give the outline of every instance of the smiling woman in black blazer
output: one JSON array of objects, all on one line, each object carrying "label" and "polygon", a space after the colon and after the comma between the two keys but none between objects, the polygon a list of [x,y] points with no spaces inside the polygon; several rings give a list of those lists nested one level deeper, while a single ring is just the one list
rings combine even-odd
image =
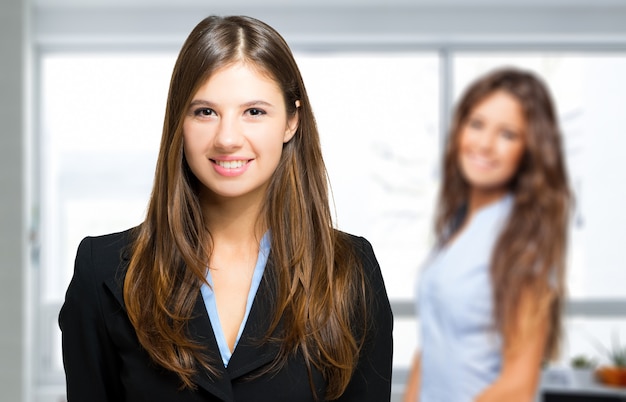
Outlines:
[{"label": "smiling woman in black blazer", "polygon": [[74,273],[59,318],[69,401],[338,401],[388,401],[391,397],[392,315],[380,270],[369,241],[334,229],[329,204],[326,175],[316,124],[302,78],[288,46],[279,34],[265,23],[247,17],[208,17],[194,28],[181,50],[172,75],[154,184],[145,221],[125,232],[83,239],[78,249]]}]

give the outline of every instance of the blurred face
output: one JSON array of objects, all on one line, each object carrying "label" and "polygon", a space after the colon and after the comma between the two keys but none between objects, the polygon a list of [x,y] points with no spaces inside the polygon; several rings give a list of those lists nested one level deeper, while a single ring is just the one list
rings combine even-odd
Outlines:
[{"label": "blurred face", "polygon": [[263,197],[269,182],[280,160],[283,144],[291,139],[297,127],[297,115],[288,118],[282,93],[276,82],[243,63],[236,63],[215,71],[193,97],[185,118],[183,127],[184,153],[189,166],[203,186],[201,197],[208,197],[215,200],[242,197]]},{"label": "blurred face", "polygon": [[516,98],[504,91],[496,91],[485,98],[474,107],[463,125],[459,137],[459,161],[461,170],[472,191],[488,192],[492,194],[504,194],[517,171],[526,146],[526,123],[521,104]]}]

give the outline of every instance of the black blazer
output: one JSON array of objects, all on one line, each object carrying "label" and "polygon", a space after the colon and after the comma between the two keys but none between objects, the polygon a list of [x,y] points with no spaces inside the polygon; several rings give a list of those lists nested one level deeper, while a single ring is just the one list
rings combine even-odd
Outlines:
[{"label": "black blazer", "polygon": [[[264,335],[268,324],[267,316],[272,306],[265,277],[261,282],[244,330],[227,367],[217,364],[221,370],[219,377],[200,370],[195,377],[196,390],[181,389],[181,383],[176,375],[153,363],[139,344],[134,330],[126,314],[122,293],[123,278],[128,262],[127,248],[131,234],[127,231],[106,236],[85,238],[78,248],[74,274],[66,294],[66,299],[59,316],[59,322],[62,333],[63,357],[67,383],[68,402],[102,402],[210,401],[299,402],[314,401],[306,366],[302,355],[296,355],[278,372],[250,378],[274,359],[279,347],[272,343],[261,344],[256,341]],[[392,354],[392,314],[378,263],[369,242],[363,238],[353,237],[371,286],[374,309],[371,318],[373,325],[350,384],[339,401],[380,402],[390,401]],[[206,345],[211,359],[217,363],[221,361],[213,330],[200,293],[189,329],[191,336]],[[319,372],[313,370],[313,381],[319,396],[323,399],[326,384]]]}]

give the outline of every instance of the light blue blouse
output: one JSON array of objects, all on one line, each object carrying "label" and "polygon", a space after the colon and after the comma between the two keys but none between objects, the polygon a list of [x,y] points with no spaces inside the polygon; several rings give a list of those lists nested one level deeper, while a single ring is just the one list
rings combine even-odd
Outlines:
[{"label": "light blue blouse", "polygon": [[[211,285],[203,284],[201,288],[201,292],[204,302],[215,336],[223,362],[226,368],[232,355],[221,326],[217,309],[214,293],[212,289],[213,283],[209,269],[207,271],[207,282]],[[270,235],[267,231],[262,238],[260,244],[258,258],[254,270],[246,305],[246,309],[244,317],[241,323],[235,343],[236,347],[244,328],[265,269],[270,250]]]},{"label": "light blue blouse", "polygon": [[433,252],[422,272],[417,291],[417,307],[421,324],[421,380],[420,400],[430,402],[457,402],[472,401],[482,390],[495,381],[501,369],[501,338],[494,329],[492,316],[493,306],[489,267],[494,244],[512,208],[513,199],[510,194],[476,212],[466,227],[451,243]]}]

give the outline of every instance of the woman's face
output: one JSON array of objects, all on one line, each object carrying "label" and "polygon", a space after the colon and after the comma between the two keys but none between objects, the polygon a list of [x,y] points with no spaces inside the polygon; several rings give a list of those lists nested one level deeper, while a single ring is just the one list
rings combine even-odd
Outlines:
[{"label": "woman's face", "polygon": [[506,193],[508,185],[516,173],[526,147],[526,122],[521,104],[515,97],[504,91],[496,91],[491,94],[475,105],[462,126],[459,138],[459,163],[463,175],[472,190],[492,193]]},{"label": "woman's face", "polygon": [[269,182],[280,160],[283,144],[289,141],[295,133],[298,122],[297,116],[287,116],[284,98],[277,83],[244,63],[235,63],[218,70],[204,83],[193,97],[184,120],[183,132],[185,157],[191,170],[203,186],[201,193],[215,200],[242,197],[263,197]]}]

